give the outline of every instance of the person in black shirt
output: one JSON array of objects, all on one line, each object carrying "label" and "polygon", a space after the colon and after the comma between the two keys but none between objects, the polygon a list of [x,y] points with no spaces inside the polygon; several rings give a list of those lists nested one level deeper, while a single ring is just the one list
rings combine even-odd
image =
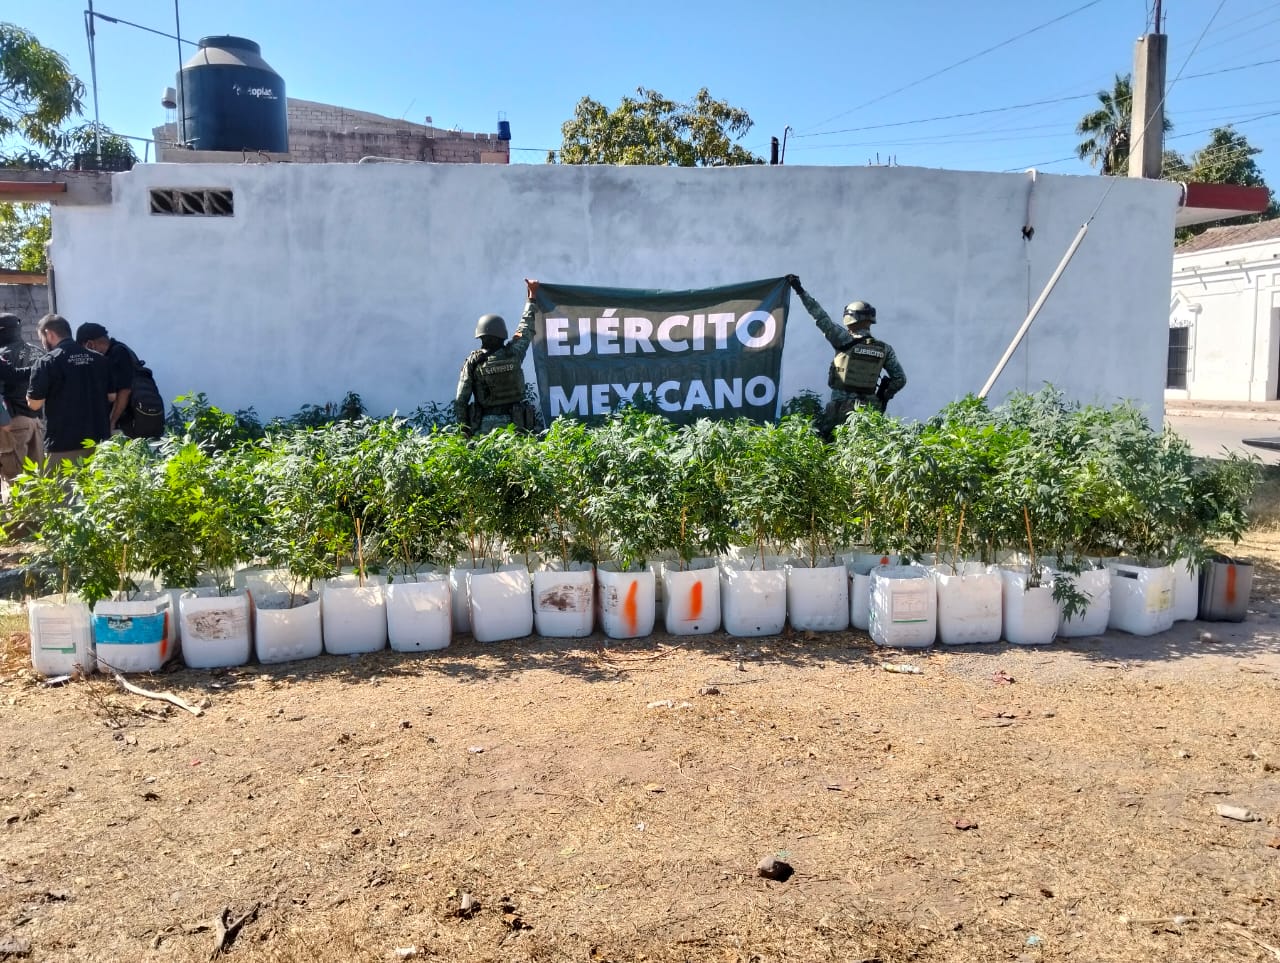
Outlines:
[{"label": "person in black shirt", "polygon": [[28,407],[45,413],[47,459],[49,463],[80,460],[92,453],[92,446],[110,437],[108,401],[114,400],[109,388],[109,369],[104,357],[75,344],[68,320],[54,313],[41,318],[37,328],[42,344],[48,352],[31,370],[27,399]]},{"label": "person in black shirt", "polygon": [[87,322],[77,326],[75,340],[79,345],[101,355],[106,359],[109,371],[109,391],[115,394],[109,410],[109,426],[113,433],[119,428],[123,428],[131,416],[130,399],[136,363],[134,354],[128,346],[110,337],[106,328],[96,322]]},{"label": "person in black shirt", "polygon": [[0,313],[0,393],[12,419],[7,433],[0,434],[0,475],[7,483],[22,471],[25,461],[29,459],[38,465],[42,462],[44,453],[44,425],[38,414],[27,405],[26,395],[31,367],[43,353],[21,340],[21,319],[12,313]]}]

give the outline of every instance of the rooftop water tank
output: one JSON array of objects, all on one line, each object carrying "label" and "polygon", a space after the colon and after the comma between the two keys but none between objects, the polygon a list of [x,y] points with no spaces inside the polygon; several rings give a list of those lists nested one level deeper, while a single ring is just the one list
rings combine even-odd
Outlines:
[{"label": "rooftop water tank", "polygon": [[261,57],[259,44],[237,36],[209,36],[199,40],[199,49],[182,68],[179,78],[180,109],[183,125],[179,127],[179,138],[194,150],[288,152],[287,104],[284,81]]}]

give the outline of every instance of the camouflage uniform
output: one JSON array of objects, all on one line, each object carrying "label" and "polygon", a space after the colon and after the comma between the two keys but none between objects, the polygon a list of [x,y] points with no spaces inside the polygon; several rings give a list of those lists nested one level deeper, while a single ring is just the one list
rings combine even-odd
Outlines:
[{"label": "camouflage uniform", "polygon": [[480,423],[474,434],[483,434],[514,422],[510,410],[513,405],[507,404],[491,410],[483,409],[484,387],[476,383],[483,374],[477,370],[488,361],[512,360],[518,372],[532,342],[534,331],[534,320],[537,308],[534,301],[528,300],[513,338],[501,347],[492,352],[479,349],[469,355],[461,370],[454,402],[455,415],[459,424],[468,425],[468,405],[474,395],[476,402],[482,406],[482,415]]},{"label": "camouflage uniform", "polygon": [[885,354],[882,366],[888,380],[883,382],[884,402],[877,396],[875,387],[864,393],[849,391],[841,386],[836,376],[834,362],[829,373],[829,384],[831,388],[831,399],[822,416],[822,433],[829,437],[836,426],[843,423],[849,413],[859,407],[872,406],[883,411],[887,402],[905,386],[907,379],[892,346],[868,334],[856,335],[843,326],[835,323],[814,297],[806,291],[800,291],[802,302],[828,341],[837,352],[843,353],[859,345],[883,347]]}]

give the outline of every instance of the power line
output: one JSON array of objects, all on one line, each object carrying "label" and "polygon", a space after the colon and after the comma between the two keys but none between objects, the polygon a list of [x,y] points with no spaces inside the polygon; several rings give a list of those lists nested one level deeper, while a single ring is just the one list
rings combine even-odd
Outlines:
[{"label": "power line", "polygon": [[1261,66],[1280,63],[1280,58],[1276,58],[1211,71],[1197,74],[1188,75],[1182,80],[1189,80],[1231,72],[1248,69]]},{"label": "power line", "polygon": [[889,128],[1006,112],[1033,107],[1067,102],[1092,97],[1094,93],[1089,93],[1029,102],[1018,104],[911,120],[871,125],[827,131],[821,131],[794,135],[796,139]]},{"label": "power line", "polygon": [[1011,44],[1098,4],[1102,0],[1088,0],[1090,1],[1065,13],[931,73],[832,116],[811,126],[818,127],[917,86]]}]

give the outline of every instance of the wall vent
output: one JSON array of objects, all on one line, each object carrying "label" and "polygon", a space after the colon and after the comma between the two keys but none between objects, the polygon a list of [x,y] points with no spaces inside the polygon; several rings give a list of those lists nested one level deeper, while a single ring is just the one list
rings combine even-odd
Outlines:
[{"label": "wall vent", "polygon": [[183,189],[155,188],[150,190],[150,213],[161,215],[216,216],[233,216],[234,212],[233,193],[231,189]]}]

